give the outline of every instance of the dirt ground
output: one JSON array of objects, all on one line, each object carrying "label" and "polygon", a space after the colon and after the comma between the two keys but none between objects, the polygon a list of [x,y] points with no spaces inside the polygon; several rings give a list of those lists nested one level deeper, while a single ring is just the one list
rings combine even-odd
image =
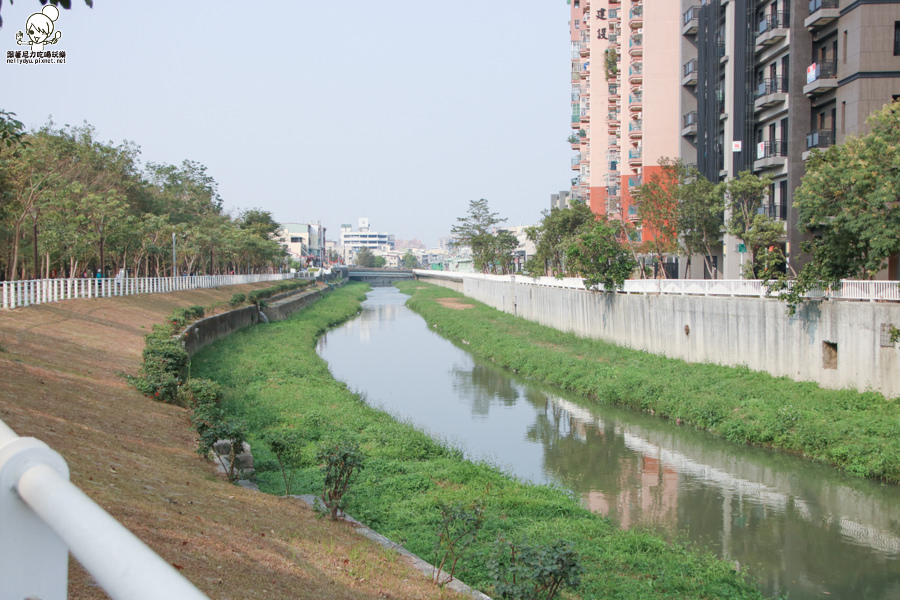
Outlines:
[{"label": "dirt ground", "polygon": [[[215,473],[214,466],[198,457],[186,410],[152,401],[129,386],[123,375],[139,373],[143,336],[179,306],[208,305],[228,300],[233,294],[266,286],[260,284],[166,294],[70,301],[0,312],[0,418],[21,436],[33,436],[47,443],[67,460],[74,483],[211,598],[296,598],[300,599],[455,598],[457,594],[437,590],[400,557],[353,533],[348,523],[333,523],[319,516],[299,501],[266,495],[230,485]],[[103,592],[73,559],[70,563],[69,599],[106,598]]]},{"label": "dirt ground", "polygon": [[451,297],[445,297],[443,298],[437,298],[436,301],[442,306],[449,309],[458,310],[463,310],[475,307],[474,305],[459,298]]}]

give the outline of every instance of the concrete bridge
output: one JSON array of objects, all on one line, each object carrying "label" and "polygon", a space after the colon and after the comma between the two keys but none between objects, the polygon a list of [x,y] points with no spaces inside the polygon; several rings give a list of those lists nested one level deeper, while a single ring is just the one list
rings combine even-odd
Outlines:
[{"label": "concrete bridge", "polygon": [[352,266],[348,268],[348,279],[352,281],[360,281],[365,282],[374,287],[393,286],[393,282],[399,279],[410,279],[414,278],[413,270],[405,269],[369,268]]}]

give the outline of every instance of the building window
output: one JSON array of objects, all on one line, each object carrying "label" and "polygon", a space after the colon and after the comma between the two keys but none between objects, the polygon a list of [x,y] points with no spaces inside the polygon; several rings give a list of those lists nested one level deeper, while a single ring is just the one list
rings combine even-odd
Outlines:
[{"label": "building window", "polygon": [[896,56],[900,56],[900,21],[895,21],[894,41],[894,45],[893,54]]}]

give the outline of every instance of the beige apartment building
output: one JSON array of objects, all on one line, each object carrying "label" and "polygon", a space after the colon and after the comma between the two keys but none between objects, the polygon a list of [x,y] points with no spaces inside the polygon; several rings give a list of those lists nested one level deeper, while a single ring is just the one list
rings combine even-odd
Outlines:
[{"label": "beige apartment building", "polygon": [[[644,3],[632,0],[571,0],[573,147],[579,152],[573,160],[573,197],[588,201],[593,211],[625,219],[637,217],[628,191],[652,173],[660,157],[676,157],[696,166],[711,181],[723,181],[747,169],[773,180],[763,211],[785,224],[783,247],[791,267],[799,268],[802,258],[792,197],[804,173],[804,162],[813,148],[824,148],[866,131],[866,117],[900,95],[900,0],[686,0]],[[738,240],[726,235],[721,250],[711,258],[721,278],[739,278],[742,263]],[[709,277],[701,261],[693,261],[694,272],[678,275],[693,278]],[[900,280],[900,269],[894,261],[885,277]]]}]

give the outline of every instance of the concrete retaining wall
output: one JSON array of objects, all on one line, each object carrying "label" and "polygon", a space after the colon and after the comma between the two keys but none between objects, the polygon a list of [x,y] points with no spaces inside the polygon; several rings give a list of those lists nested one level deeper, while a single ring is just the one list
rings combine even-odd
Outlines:
[{"label": "concrete retaining wall", "polygon": [[[462,294],[504,311],[555,328],[641,350],[693,362],[707,362],[732,366],[745,365],[752,369],[801,381],[811,381],[828,388],[878,391],[889,397],[900,397],[900,349],[886,339],[883,328],[900,327],[900,303],[838,301],[813,301],[801,306],[794,317],[788,317],[783,303],[774,299],[667,295],[610,294],[465,278],[462,285]],[[439,280],[425,277],[427,281],[438,284]]]},{"label": "concrete retaining wall", "polygon": [[[185,350],[191,355],[213,342],[225,337],[242,328],[258,323],[261,319],[257,307],[252,305],[202,319],[197,321],[187,328],[182,337]],[[317,289],[289,292],[272,298],[263,312],[268,320],[275,321],[286,319],[292,314],[321,298],[324,293],[330,291],[332,286],[321,290]],[[344,283],[339,283],[332,287],[338,287]]]}]

